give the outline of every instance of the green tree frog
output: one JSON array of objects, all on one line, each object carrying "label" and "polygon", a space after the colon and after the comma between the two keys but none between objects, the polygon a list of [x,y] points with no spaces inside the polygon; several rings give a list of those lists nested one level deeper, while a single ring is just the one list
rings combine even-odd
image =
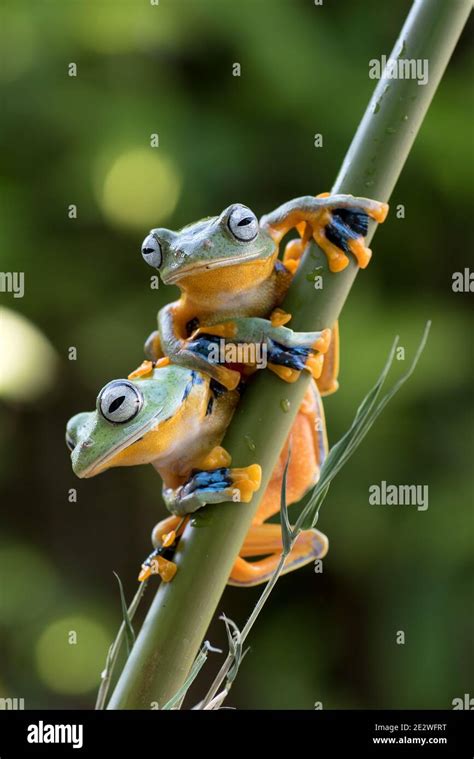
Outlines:
[{"label": "green tree frog", "polygon": [[[71,452],[72,469],[79,478],[91,478],[113,467],[138,465],[151,463],[162,477],[164,500],[172,515],[155,526],[152,535],[155,550],[141,568],[140,579],[144,580],[152,574],[159,574],[164,581],[170,581],[176,572],[176,564],[172,561],[177,531],[183,516],[192,513],[206,504],[233,501],[249,502],[260,485],[261,471],[257,463],[240,469],[232,467],[230,455],[220,444],[238,401],[239,390],[228,390],[205,374],[180,366],[171,364],[157,368],[140,368],[124,379],[112,380],[98,393],[95,411],[78,413],[67,423],[66,442]],[[265,582],[271,575],[279,559],[282,547],[280,525],[265,523],[268,518],[279,511],[282,476],[289,449],[286,444],[229,578],[229,583],[245,587]],[[317,388],[312,385],[292,427],[292,443],[299,453],[290,463],[287,476],[287,503],[297,502],[318,479],[320,467],[327,450],[322,404]],[[316,529],[302,532],[286,562],[285,573],[326,555],[328,539]],[[252,557],[263,557],[254,561],[247,561]]]},{"label": "green tree frog", "polygon": [[[254,213],[243,204],[232,204],[219,215],[193,223],[176,232],[165,228],[153,229],[143,242],[142,255],[148,264],[158,270],[163,283],[177,285],[181,291],[181,299],[164,307],[158,314],[158,329],[147,339],[146,352],[155,361],[166,356],[171,362],[206,372],[229,389],[237,386],[243,369],[254,367],[230,366],[225,360],[220,363],[215,360],[214,343],[221,340],[238,344],[265,344],[269,368],[287,381],[294,381],[305,368],[316,379],[322,379],[320,388],[327,393],[337,388],[337,334],[325,368],[323,358],[328,349],[331,337],[330,331],[298,333],[284,326],[292,317],[278,308],[286,293],[308,240],[313,237],[326,255],[332,272],[342,271],[348,264],[352,254],[363,269],[367,265],[372,252],[364,245],[370,217],[380,223],[387,217],[388,205],[373,200],[345,195],[306,196],[289,201],[258,221]],[[278,259],[279,243],[287,232],[296,227],[302,238],[288,243],[282,262]],[[321,378],[324,367],[326,376]]]}]

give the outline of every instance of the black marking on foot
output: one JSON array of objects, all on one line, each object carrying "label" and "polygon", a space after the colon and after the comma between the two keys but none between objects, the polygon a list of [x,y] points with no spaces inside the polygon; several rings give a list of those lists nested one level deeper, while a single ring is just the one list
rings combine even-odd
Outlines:
[{"label": "black marking on foot", "polygon": [[269,362],[274,364],[288,367],[300,371],[304,369],[311,350],[308,346],[308,348],[300,346],[291,348],[280,344],[277,341],[269,340],[269,348],[267,356]]},{"label": "black marking on foot", "polygon": [[154,560],[158,557],[160,557],[169,561],[173,559],[179,540],[178,537],[171,546],[162,546],[154,550],[147,558],[143,563],[143,566],[147,567],[151,567]]},{"label": "black marking on foot", "polygon": [[219,345],[220,337],[215,335],[211,335],[201,334],[194,340],[188,344],[188,350],[195,354],[204,358],[211,363],[220,363],[218,362],[211,362],[209,359],[210,347],[212,346]]},{"label": "black marking on foot", "polygon": [[331,222],[326,226],[325,231],[326,238],[337,247],[346,253],[350,252],[349,242],[367,234],[368,226],[368,215],[364,212],[354,209],[335,209],[331,216]]},{"label": "black marking on foot", "polygon": [[232,485],[232,480],[230,476],[230,469],[227,467],[223,467],[213,470],[194,470],[191,479],[183,487],[181,495],[185,496],[200,490],[217,492],[225,489]]},{"label": "black marking on foot", "polygon": [[211,377],[210,384],[210,388],[213,394],[216,398],[218,398],[227,392],[228,392],[227,388],[216,380],[212,378]]},{"label": "black marking on foot", "polygon": [[333,214],[337,216],[358,235],[367,236],[369,217],[367,213],[358,209],[336,209]]}]

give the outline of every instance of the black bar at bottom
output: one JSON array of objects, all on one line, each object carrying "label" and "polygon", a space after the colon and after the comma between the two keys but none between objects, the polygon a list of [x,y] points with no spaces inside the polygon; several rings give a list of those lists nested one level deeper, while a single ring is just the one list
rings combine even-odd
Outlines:
[{"label": "black bar at bottom", "polygon": [[[118,754],[125,756],[144,758],[150,756],[163,757],[182,756],[187,747],[225,756],[230,748],[254,755],[257,750],[267,752],[276,747],[283,756],[290,749],[289,758],[300,756],[319,757],[322,751],[350,757],[353,753],[362,756],[405,756],[470,758],[474,756],[472,711],[396,710],[349,711],[327,710],[303,711],[248,711],[223,709],[209,712],[197,711],[0,711],[0,758],[89,756]],[[282,748],[289,742],[289,749]]]}]

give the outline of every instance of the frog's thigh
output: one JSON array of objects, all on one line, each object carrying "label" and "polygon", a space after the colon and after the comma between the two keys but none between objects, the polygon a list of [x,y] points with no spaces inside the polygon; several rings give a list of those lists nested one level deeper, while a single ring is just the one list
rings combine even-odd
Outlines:
[{"label": "frog's thigh", "polygon": [[318,480],[320,467],[325,456],[327,447],[324,416],[320,398],[312,382],[311,382],[292,427],[288,438],[283,448],[253,522],[255,524],[261,524],[280,510],[281,487],[284,469],[288,458],[289,441],[291,441],[291,453],[286,482],[286,496],[288,505],[299,501],[304,495]]},{"label": "frog's thigh", "polygon": [[[260,525],[251,527],[241,550],[241,554],[236,560],[232,569],[228,584],[246,587],[259,584],[268,581],[278,565],[282,546],[281,539],[281,531],[279,525]],[[317,530],[313,529],[304,531],[300,534],[294,546],[286,559],[282,574],[286,574],[326,555],[328,548],[328,541],[325,535]],[[242,556],[252,556],[259,555],[269,551],[275,551],[271,556],[252,562],[246,561]]]},{"label": "frog's thigh", "polygon": [[328,350],[324,355],[323,364],[323,368],[320,377],[316,380],[319,391],[324,396],[334,393],[339,387],[338,379],[339,369],[339,326],[337,321],[331,332],[331,341]]},{"label": "frog's thigh", "polygon": [[[266,523],[261,525],[252,525],[247,534],[239,554],[240,557],[249,557],[276,553],[280,554],[283,546],[282,541],[281,527],[280,524],[270,524]],[[327,548],[327,537],[317,530],[308,530],[302,532],[299,537],[297,544],[299,547],[311,545],[312,549],[318,546],[317,550],[320,552],[326,552]]]}]

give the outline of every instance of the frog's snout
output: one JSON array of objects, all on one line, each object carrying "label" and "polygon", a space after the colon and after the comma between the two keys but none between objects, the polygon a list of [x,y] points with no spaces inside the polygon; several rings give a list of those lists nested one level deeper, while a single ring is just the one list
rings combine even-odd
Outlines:
[{"label": "frog's snout", "polygon": [[78,441],[71,454],[71,460],[73,472],[80,478],[86,478],[90,476],[95,476],[92,474],[93,466],[93,462],[95,454],[93,449],[94,445],[94,440],[90,438],[86,438],[86,439]]},{"label": "frog's snout", "polygon": [[93,439],[90,437],[88,428],[91,415],[89,412],[83,412],[76,415],[69,420],[66,430],[66,444],[71,453],[73,470],[78,476],[82,476],[81,471],[83,469],[82,464],[85,456],[94,443]]}]

